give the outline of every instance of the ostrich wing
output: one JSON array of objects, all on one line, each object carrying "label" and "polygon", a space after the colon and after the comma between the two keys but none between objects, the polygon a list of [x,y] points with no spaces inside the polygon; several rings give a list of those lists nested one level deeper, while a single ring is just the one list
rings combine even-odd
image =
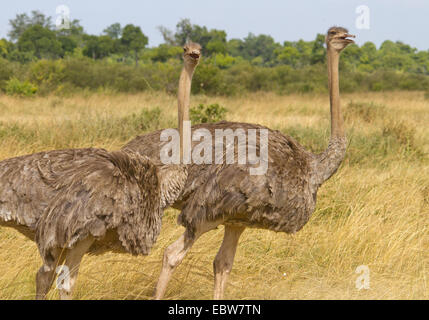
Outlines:
[{"label": "ostrich wing", "polygon": [[237,224],[291,233],[298,231],[308,221],[309,213],[313,211],[315,193],[310,189],[311,156],[291,138],[287,137],[276,131],[270,131],[267,172],[263,175],[251,175],[249,171],[253,165],[248,164],[244,165],[235,164],[227,165],[209,165],[204,167],[190,166],[188,174],[193,183],[187,183],[183,193],[183,209],[178,219],[179,224],[185,226],[190,233],[201,223],[208,221],[221,220]]},{"label": "ostrich wing", "polygon": [[87,155],[92,153],[93,149],[78,149],[74,150],[61,150],[38,153],[4,160],[0,162],[0,221],[13,221],[20,225],[25,226],[33,230],[36,225],[38,220],[52,198],[60,187],[59,180],[68,178],[61,175],[68,168],[78,165]]},{"label": "ostrich wing", "polygon": [[152,246],[156,240],[161,228],[162,211],[160,207],[160,194],[157,168],[145,157],[125,152],[108,152],[100,149],[94,156],[76,167],[66,169],[64,175],[68,176],[67,182],[56,195],[47,208],[37,227],[36,241],[42,254],[48,254],[50,248],[57,247],[70,248],[77,242],[91,235],[96,238],[102,238],[109,229],[116,230],[119,239],[124,248],[132,254],[148,254]]}]

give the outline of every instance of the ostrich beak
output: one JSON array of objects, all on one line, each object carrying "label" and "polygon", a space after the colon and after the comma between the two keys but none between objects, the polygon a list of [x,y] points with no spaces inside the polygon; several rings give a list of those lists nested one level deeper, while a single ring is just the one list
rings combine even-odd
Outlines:
[{"label": "ostrich beak", "polygon": [[349,43],[355,43],[355,41],[351,39],[347,39],[350,38],[356,38],[356,36],[351,34],[345,34],[344,36],[344,40],[345,40]]},{"label": "ostrich beak", "polygon": [[200,57],[200,53],[195,51],[191,53],[190,56],[195,59],[199,59]]}]

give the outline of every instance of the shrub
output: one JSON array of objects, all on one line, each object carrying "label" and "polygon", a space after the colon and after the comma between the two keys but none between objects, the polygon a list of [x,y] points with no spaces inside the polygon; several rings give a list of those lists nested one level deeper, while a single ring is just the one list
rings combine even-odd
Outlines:
[{"label": "shrub", "polygon": [[190,116],[192,124],[207,123],[213,123],[218,122],[224,119],[227,112],[227,109],[223,107],[218,104],[213,104],[206,106],[203,104],[201,104],[196,107],[190,109]]},{"label": "shrub", "polygon": [[144,109],[138,114],[133,113],[131,116],[125,117],[120,120],[120,122],[127,123],[137,132],[141,132],[152,131],[159,129],[160,121],[161,109],[158,107],[150,110]]},{"label": "shrub", "polygon": [[38,89],[37,86],[36,86],[28,81],[20,81],[20,80],[16,78],[12,78],[6,82],[6,87],[5,89],[7,94],[10,95],[27,96],[25,97],[31,96],[37,93]]},{"label": "shrub", "polygon": [[42,90],[47,93],[54,91],[62,84],[64,77],[64,65],[63,60],[40,60],[30,65],[30,81],[37,84],[40,94]]},{"label": "shrub", "polygon": [[13,76],[14,72],[11,66],[11,63],[6,60],[2,58],[0,58],[0,86],[3,90],[4,89],[7,81],[8,80]]},{"label": "shrub", "polygon": [[386,109],[384,105],[378,105],[373,103],[369,103],[355,102],[351,101],[347,106],[345,113],[345,117],[348,121],[348,119],[352,119],[357,117],[362,119],[367,122],[371,122],[375,119],[381,117],[385,114],[385,109]]},{"label": "shrub", "polygon": [[[176,92],[179,75],[184,63],[177,58],[143,59],[137,68],[133,61],[130,65],[127,60],[111,57],[101,60],[95,60],[75,54],[59,60],[41,60],[25,63],[13,62],[0,58],[0,89],[5,90],[6,82],[13,77],[22,81],[27,80],[31,83],[36,85],[38,94],[45,94],[53,92],[65,93],[83,89],[84,90],[95,91],[101,88],[113,90],[117,92],[139,92],[148,90],[161,91],[166,91],[172,94]],[[328,89],[326,65],[322,63],[311,65],[306,64],[293,66],[281,64],[269,67],[240,58],[222,54],[218,54],[201,62],[194,75],[192,90],[193,94],[222,95],[228,96],[257,91],[269,91],[282,94],[289,93],[322,93],[327,94]],[[341,71],[341,92],[389,91],[398,89],[409,90],[427,90],[429,86],[429,76],[426,72],[419,74],[389,70],[376,69],[372,72],[366,72],[354,67],[344,67]]]},{"label": "shrub", "polygon": [[389,138],[387,137],[392,137],[402,146],[406,148],[406,150],[414,149],[416,144],[415,143],[415,133],[416,131],[414,127],[408,123],[401,121],[396,121],[390,120],[384,127],[382,132],[384,137]]},{"label": "shrub", "polygon": [[305,127],[301,125],[297,124],[298,125],[289,126],[281,129],[281,132],[288,136],[292,137],[297,140],[300,144],[304,146],[314,153],[319,153],[326,149],[329,139],[329,132],[325,129],[318,129]]},{"label": "shrub", "polygon": [[199,93],[204,94],[219,95],[222,94],[226,95],[229,93],[228,86],[224,79],[222,70],[213,65],[205,63],[202,63],[197,69],[193,79],[192,93],[197,94]]}]

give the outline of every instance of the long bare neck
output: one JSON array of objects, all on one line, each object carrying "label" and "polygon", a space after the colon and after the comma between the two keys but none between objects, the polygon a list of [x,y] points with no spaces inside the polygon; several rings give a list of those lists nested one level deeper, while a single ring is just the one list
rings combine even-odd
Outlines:
[{"label": "long bare neck", "polygon": [[184,152],[190,148],[188,136],[190,135],[190,132],[187,132],[189,128],[185,124],[184,126],[184,121],[189,121],[189,112],[190,102],[191,86],[193,74],[196,66],[189,65],[185,63],[185,65],[181,73],[179,82],[178,95],[178,122],[180,137],[180,159],[182,164]]},{"label": "long bare neck", "polygon": [[339,52],[333,49],[328,48],[328,68],[329,82],[330,100],[331,122],[331,138],[345,138],[344,123],[341,111],[340,104],[339,74]]},{"label": "long bare neck", "polygon": [[319,185],[330,178],[337,170],[341,164],[345,156],[347,142],[344,127],[344,122],[340,106],[339,72],[339,60],[340,56],[339,52],[328,46],[327,55],[328,53],[328,69],[329,85],[330,101],[331,123],[331,135],[328,147],[322,154],[318,155],[315,174],[317,183]]}]

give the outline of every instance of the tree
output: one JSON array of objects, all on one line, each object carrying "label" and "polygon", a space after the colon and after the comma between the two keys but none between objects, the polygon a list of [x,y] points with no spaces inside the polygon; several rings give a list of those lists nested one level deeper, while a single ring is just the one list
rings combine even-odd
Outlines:
[{"label": "tree", "polygon": [[312,44],[311,42],[307,42],[301,39],[299,41],[295,42],[294,43],[294,47],[299,51],[300,55],[300,66],[304,66],[310,64],[312,49]]},{"label": "tree", "polygon": [[11,25],[11,29],[8,33],[8,35],[12,41],[18,40],[23,33],[29,28],[33,26],[38,25],[44,28],[52,30],[52,26],[51,17],[47,17],[42,13],[36,10],[31,12],[31,18],[25,13],[16,15],[15,19],[8,20],[10,25]]},{"label": "tree", "polygon": [[29,19],[29,17],[25,13],[23,14],[17,14],[15,19],[11,20],[9,20],[9,24],[10,24],[12,28],[8,33],[9,38],[13,41],[16,41],[28,27]]},{"label": "tree", "polygon": [[[262,64],[267,64],[275,60],[276,56],[275,51],[276,49],[280,48],[280,45],[274,41],[273,37],[266,35],[260,35],[256,36],[250,32],[249,34],[242,43],[240,49],[240,55],[244,58],[255,63],[260,60]],[[254,59],[260,57],[260,59]]]},{"label": "tree", "polygon": [[404,42],[398,41],[397,40],[396,45],[401,53],[410,54],[414,54],[418,51],[417,50],[416,48],[413,48],[409,45],[402,43]]},{"label": "tree", "polygon": [[62,56],[63,58],[65,53],[70,53],[74,52],[75,48],[77,48],[77,44],[75,40],[71,37],[63,36],[58,36],[57,38],[60,43],[61,43],[62,52]]},{"label": "tree", "polygon": [[362,55],[360,59],[362,63],[369,64],[367,63],[372,63],[376,58],[377,53],[377,49],[374,43],[370,42],[366,42],[361,48]]},{"label": "tree", "polygon": [[181,44],[177,44],[174,36],[173,32],[167,28],[163,26],[159,26],[157,27],[161,34],[162,34],[164,41],[167,45],[174,46],[180,45]]},{"label": "tree", "polygon": [[383,42],[380,47],[380,51],[385,54],[390,53],[397,53],[400,51],[398,46],[392,41],[388,40],[387,40]]},{"label": "tree", "polygon": [[317,34],[315,41],[314,39],[311,55],[311,59],[310,59],[312,64],[322,63],[325,61],[326,51],[324,46],[325,42],[325,36],[322,34]]},{"label": "tree", "polygon": [[107,35],[101,36],[87,35],[84,40],[85,44],[83,50],[83,54],[94,59],[101,59],[108,56],[114,52],[114,40]]},{"label": "tree", "polygon": [[413,64],[412,55],[416,50],[400,42],[395,43],[388,40],[383,42],[378,53],[379,62],[383,68],[405,71],[409,71]]},{"label": "tree", "polygon": [[23,52],[30,52],[38,58],[56,58],[62,54],[62,46],[61,42],[57,40],[55,32],[47,28],[40,25],[34,25],[25,30],[18,40],[18,49]]},{"label": "tree", "polygon": [[148,39],[143,33],[140,27],[132,25],[133,24],[129,24],[124,27],[122,34],[121,42],[127,52],[133,52],[136,64],[136,67],[138,64],[138,55],[141,50],[148,44]]},{"label": "tree", "polygon": [[226,54],[227,52],[227,48],[226,43],[218,40],[212,40],[207,43],[205,53],[208,55],[206,56],[211,56],[215,54]]},{"label": "tree", "polygon": [[163,36],[165,43],[172,46],[181,46],[190,40],[198,43],[202,46],[205,56],[211,56],[217,54],[227,54],[227,42],[226,40],[227,36],[226,31],[214,29],[208,30],[205,26],[193,25],[189,19],[181,19],[176,26],[176,32],[174,33],[170,30],[162,26],[158,27],[159,30]]},{"label": "tree", "polygon": [[121,38],[122,34],[122,29],[120,23],[114,23],[102,31],[105,33],[105,34],[111,38],[116,40]]},{"label": "tree", "polygon": [[207,32],[207,34],[208,41],[205,45],[205,53],[209,56],[216,54],[226,54],[227,52],[227,45],[226,36],[227,36],[225,31],[213,29]]},{"label": "tree", "polygon": [[236,57],[241,56],[241,50],[243,46],[243,41],[240,39],[232,39],[228,41],[227,46],[227,51],[231,56]]},{"label": "tree", "polygon": [[167,60],[175,57],[176,58],[180,57],[183,53],[183,49],[181,47],[175,46],[171,46],[167,44],[162,44],[155,48],[151,49],[150,52],[150,58],[152,61],[159,62],[166,62]]},{"label": "tree", "polygon": [[80,24],[80,20],[75,19],[71,21],[70,22],[70,28],[66,29],[65,28],[57,31],[57,35],[72,37],[76,39],[77,38],[83,38],[81,37],[85,34],[84,29]]},{"label": "tree", "polygon": [[429,51],[419,51],[414,55],[414,59],[416,64],[415,72],[417,73],[421,73],[428,74],[429,72]]},{"label": "tree", "polygon": [[14,44],[5,39],[1,39],[0,42],[0,57],[4,58],[8,58],[9,54],[14,50]]},{"label": "tree", "polygon": [[209,30],[204,26],[195,25],[191,24],[190,19],[183,19],[177,24],[176,29],[175,37],[177,45],[182,45],[189,40],[199,43],[202,47],[204,51],[205,55],[209,56],[214,54],[219,53],[225,54],[227,49],[227,43],[226,39],[227,35],[225,31],[221,30],[213,29]]},{"label": "tree", "polygon": [[177,23],[176,28],[176,32],[174,36],[177,45],[183,45],[189,40],[200,43],[200,45],[204,45],[201,43],[201,39],[197,39],[197,35],[189,19],[183,19]]},{"label": "tree", "polygon": [[294,67],[297,66],[300,56],[299,52],[296,48],[291,45],[286,45],[286,46],[276,49],[275,53],[276,53],[277,57],[276,59],[278,63],[288,65],[290,65]]}]

